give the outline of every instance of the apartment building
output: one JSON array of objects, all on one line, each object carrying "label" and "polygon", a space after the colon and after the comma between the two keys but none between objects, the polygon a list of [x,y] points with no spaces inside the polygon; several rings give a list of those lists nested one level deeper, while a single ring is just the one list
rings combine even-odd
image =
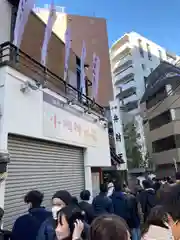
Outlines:
[{"label": "apartment building", "polygon": [[180,86],[179,82],[180,78],[180,68],[171,64],[166,62],[162,62],[148,77],[148,84],[145,92],[142,98],[141,102],[141,106],[143,110],[144,114],[144,125],[148,151],[153,162],[155,163],[157,175],[160,177],[168,176],[169,175],[173,176],[175,173],[176,167],[179,168],[180,164]]},{"label": "apartment building", "polygon": [[[81,56],[82,46],[82,42],[85,41],[87,54],[86,58],[86,62],[88,66],[86,69],[87,78],[91,81],[92,77],[92,58],[94,51],[100,58],[100,74],[99,87],[97,101],[100,105],[105,106],[109,106],[109,101],[113,99],[113,93],[111,73],[109,54],[108,40],[106,22],[105,18],[100,18],[84,16],[73,15],[64,13],[59,11],[59,7],[57,7],[57,19],[54,25],[53,30],[58,37],[64,41],[64,35],[68,25],[71,27],[72,49],[78,56]],[[43,8],[35,8],[34,11],[40,19],[47,23],[49,11],[48,6]],[[91,95],[90,91],[88,95]]]},{"label": "apartment building", "polygon": [[142,155],[145,157],[147,151],[145,141],[144,131],[143,124],[143,120],[141,116],[141,110],[139,102],[141,98],[144,93],[148,83],[148,77],[151,72],[159,65],[162,60],[172,62],[176,60],[176,56],[170,53],[160,46],[135,32],[127,33],[113,44],[110,50],[111,69],[112,73],[114,99],[118,100],[123,108],[122,115],[122,123],[124,124],[129,121],[135,118],[135,122],[137,131],[140,137],[138,140],[139,143],[142,147]]}]

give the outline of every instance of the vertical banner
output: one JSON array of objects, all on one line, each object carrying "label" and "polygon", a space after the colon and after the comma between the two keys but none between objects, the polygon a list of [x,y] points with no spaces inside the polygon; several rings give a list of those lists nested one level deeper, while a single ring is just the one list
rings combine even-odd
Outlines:
[{"label": "vertical banner", "polygon": [[81,67],[80,65],[81,69],[81,73],[80,84],[81,93],[83,94],[86,94],[86,90],[85,79],[85,74],[84,69],[86,54],[86,50],[85,41],[83,41],[82,45],[81,60]]},{"label": "vertical banner", "polygon": [[49,41],[51,37],[52,29],[57,17],[56,13],[56,9],[54,5],[54,1],[52,0],[50,7],[48,19],[47,25],[46,25],[44,38],[42,47],[41,52],[41,64],[45,66],[46,66],[46,61],[48,45]]},{"label": "vertical banner", "polygon": [[21,43],[24,31],[25,26],[28,20],[29,15],[34,6],[34,0],[20,0],[17,13],[16,21],[14,31],[14,37],[13,44],[19,48],[20,48]]},{"label": "vertical banner", "polygon": [[64,73],[64,81],[66,81],[68,77],[68,70],[69,60],[71,45],[71,30],[69,26],[68,26],[65,33],[65,58]]},{"label": "vertical banner", "polygon": [[97,98],[99,84],[99,80],[100,64],[100,60],[98,56],[94,53],[93,56],[93,60],[92,75],[92,96],[93,100],[95,100],[96,102]]}]

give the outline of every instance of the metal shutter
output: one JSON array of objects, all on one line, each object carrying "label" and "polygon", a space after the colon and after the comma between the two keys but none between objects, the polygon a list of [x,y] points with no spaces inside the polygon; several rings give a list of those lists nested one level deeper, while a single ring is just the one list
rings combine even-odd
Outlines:
[{"label": "metal shutter", "polygon": [[82,149],[65,145],[42,141],[29,138],[10,136],[8,140],[8,149],[11,157],[11,161],[8,167],[8,176],[6,181],[5,196],[5,206],[4,227],[10,229],[16,218],[21,215],[27,210],[27,206],[24,204],[23,199],[24,195],[30,190],[37,189],[44,193],[44,204],[48,209],[51,205],[51,198],[54,193],[59,190],[67,190],[74,196],[79,196],[80,191],[84,189],[84,170],[83,151]]}]

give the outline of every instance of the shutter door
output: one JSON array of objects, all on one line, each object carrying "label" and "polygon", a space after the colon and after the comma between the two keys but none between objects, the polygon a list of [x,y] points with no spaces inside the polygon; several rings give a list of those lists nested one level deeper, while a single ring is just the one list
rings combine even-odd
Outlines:
[{"label": "shutter door", "polygon": [[24,203],[24,196],[28,191],[36,189],[42,191],[44,194],[44,201],[43,205],[50,209],[52,195],[59,190],[67,190],[74,196],[78,197],[80,192],[84,189],[84,170],[83,151],[82,149],[65,145],[42,141],[29,138],[10,136],[8,140],[8,149],[11,157],[11,161],[8,167],[8,176],[6,181],[5,198],[5,206],[4,227],[10,229],[16,218],[27,211],[27,207]]}]

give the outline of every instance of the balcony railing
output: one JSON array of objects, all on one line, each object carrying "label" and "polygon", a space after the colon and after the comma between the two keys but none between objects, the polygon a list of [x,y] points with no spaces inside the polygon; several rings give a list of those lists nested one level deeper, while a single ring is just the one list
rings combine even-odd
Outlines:
[{"label": "balcony railing", "polygon": [[116,86],[119,84],[124,83],[133,79],[134,79],[134,76],[133,69],[131,66],[129,67],[125,70],[120,73],[116,76],[114,78],[114,82]]},{"label": "balcony railing", "polygon": [[16,48],[11,42],[6,42],[0,45],[0,66],[3,66],[7,65],[13,68],[34,80],[37,85],[47,88],[66,98],[69,101],[75,104],[79,105],[88,109],[96,112],[104,116],[104,108],[96,103],[91,99],[69,84],[61,78],[42,65],[37,61],[25,53],[21,50]]},{"label": "balcony railing", "polygon": [[116,96],[118,98],[120,99],[118,100],[122,100],[131,96],[135,94],[136,94],[136,87],[131,87],[127,89],[118,93]]}]

